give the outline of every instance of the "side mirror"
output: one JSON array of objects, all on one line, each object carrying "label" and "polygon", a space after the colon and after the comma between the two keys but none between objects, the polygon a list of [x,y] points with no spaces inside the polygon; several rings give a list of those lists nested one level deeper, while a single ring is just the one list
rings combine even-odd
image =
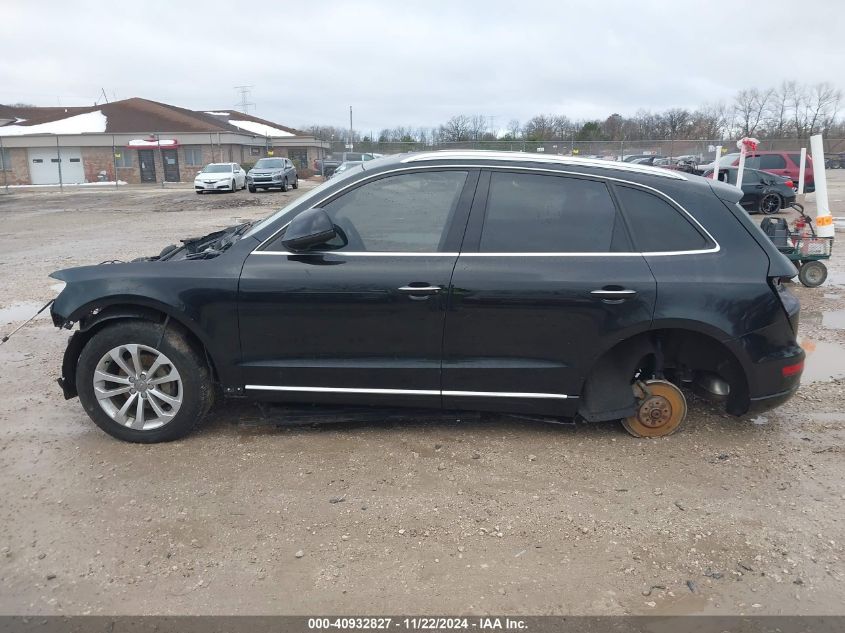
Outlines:
[{"label": "side mirror", "polygon": [[336,236],[336,230],[330,218],[322,208],[312,208],[296,216],[287,227],[282,243],[286,248],[292,251],[301,251],[306,250],[310,247],[327,242]]}]

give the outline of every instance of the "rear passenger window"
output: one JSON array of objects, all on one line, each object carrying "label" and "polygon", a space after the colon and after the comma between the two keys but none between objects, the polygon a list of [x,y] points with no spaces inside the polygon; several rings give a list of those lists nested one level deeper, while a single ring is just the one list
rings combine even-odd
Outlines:
[{"label": "rear passenger window", "polygon": [[628,249],[627,238],[622,227],[618,225],[616,208],[605,184],[601,182],[565,177],[497,172],[492,174],[486,213],[481,235],[480,252],[603,252]]},{"label": "rear passenger window", "polygon": [[786,168],[786,162],[783,156],[779,154],[765,154],[747,158],[746,162],[746,166],[756,169],[782,169]]},{"label": "rear passenger window", "polygon": [[619,185],[617,191],[633,237],[636,249],[641,252],[664,252],[702,250],[712,246],[702,234],[685,216],[682,212],[660,197],[639,189]]}]

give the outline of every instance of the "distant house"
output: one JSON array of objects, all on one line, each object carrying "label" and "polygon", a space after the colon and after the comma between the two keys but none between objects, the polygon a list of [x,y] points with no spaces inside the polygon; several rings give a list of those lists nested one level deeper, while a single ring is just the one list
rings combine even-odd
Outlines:
[{"label": "distant house", "polygon": [[308,167],[328,152],[330,144],[304,132],[230,109],[195,111],[140,98],[131,98],[92,107],[34,107],[0,106],[0,184],[49,184],[76,183],[118,179],[131,183],[190,182],[203,165],[212,162],[235,162],[248,165],[265,156],[285,156],[301,168]]}]

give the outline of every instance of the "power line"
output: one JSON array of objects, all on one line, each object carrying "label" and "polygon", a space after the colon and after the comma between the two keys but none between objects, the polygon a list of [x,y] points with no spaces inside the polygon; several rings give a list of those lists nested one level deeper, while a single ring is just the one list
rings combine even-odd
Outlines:
[{"label": "power line", "polygon": [[250,101],[249,100],[250,94],[253,87],[252,85],[243,85],[233,87],[240,92],[240,101],[237,105],[240,107],[240,111],[245,114],[249,114],[249,107],[255,107],[255,103]]}]

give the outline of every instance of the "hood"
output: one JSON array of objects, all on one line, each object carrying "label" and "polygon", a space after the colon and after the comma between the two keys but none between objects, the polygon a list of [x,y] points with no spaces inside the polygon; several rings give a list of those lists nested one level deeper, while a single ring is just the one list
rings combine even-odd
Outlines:
[{"label": "hood", "polygon": [[195,180],[199,179],[200,180],[218,181],[219,180],[228,180],[232,178],[235,174],[232,172],[206,173],[200,172],[195,176]]},{"label": "hood", "polygon": [[284,171],[284,169],[280,167],[276,167],[274,168],[255,168],[251,169],[248,173],[255,175],[268,175],[273,174],[280,173]]}]

